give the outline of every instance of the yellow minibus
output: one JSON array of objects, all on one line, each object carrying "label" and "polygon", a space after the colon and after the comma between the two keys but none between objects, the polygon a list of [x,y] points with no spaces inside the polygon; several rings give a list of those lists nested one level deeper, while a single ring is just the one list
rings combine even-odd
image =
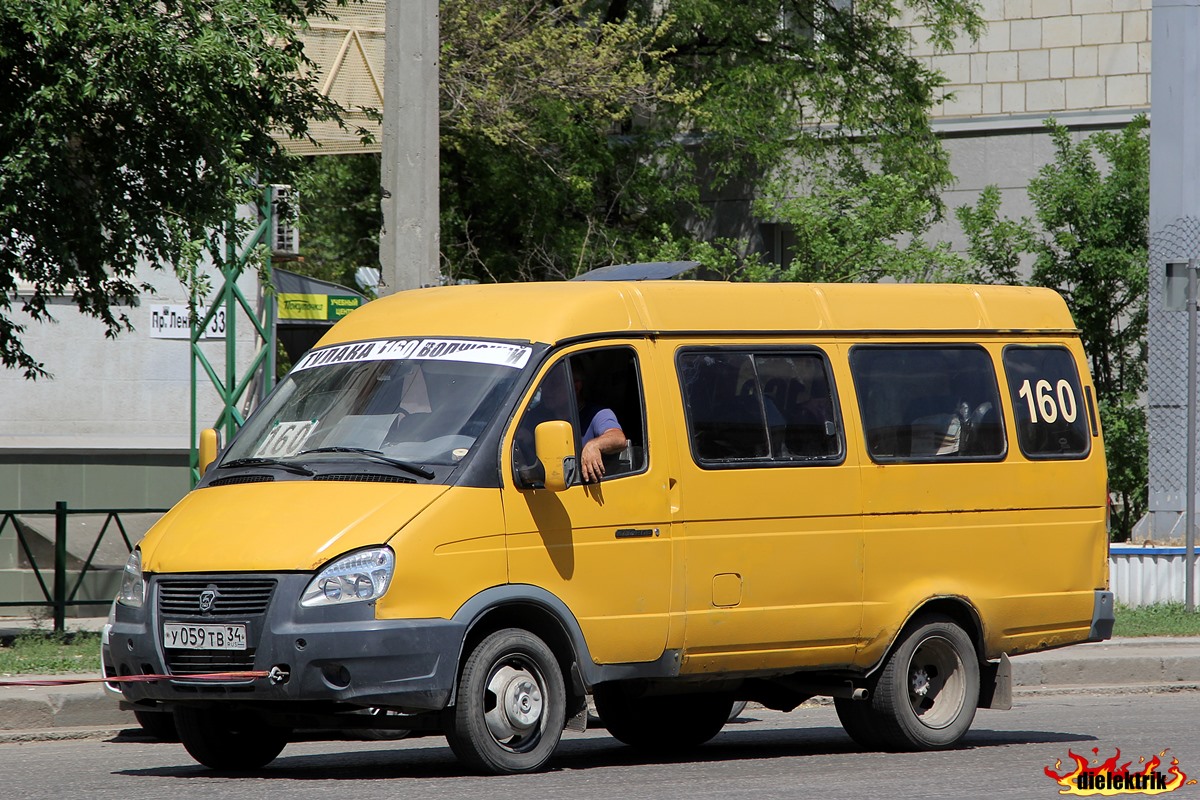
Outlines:
[{"label": "yellow minibus", "polygon": [[719,733],[735,700],[788,711],[813,696],[831,696],[845,731],[865,749],[931,750],[960,743],[978,708],[1010,706],[1010,656],[1110,637],[1114,600],[1107,588],[1106,471],[1095,392],[1076,328],[1060,296],[1037,288],[947,285],[737,284],[672,280],[456,286],[406,291],[368,303],[339,322],[293,369],[218,455],[212,432],[202,437],[203,478],[130,554],[110,631],[106,675],[150,677],[121,687],[134,708],[171,710],[187,752],[211,769],[257,769],[276,758],[294,730],[400,729],[443,733],[464,764],[483,773],[525,773],[545,766],[565,729],[586,726],[589,695],[610,734],[635,748],[677,750],[698,746]]}]

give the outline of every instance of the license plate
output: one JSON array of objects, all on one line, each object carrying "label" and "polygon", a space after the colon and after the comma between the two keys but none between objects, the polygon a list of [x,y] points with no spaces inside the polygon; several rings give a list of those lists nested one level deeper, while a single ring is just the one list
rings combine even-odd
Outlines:
[{"label": "license plate", "polygon": [[163,633],[164,647],[174,649],[227,650],[247,650],[246,633],[246,625],[242,624],[225,625],[165,623]]}]

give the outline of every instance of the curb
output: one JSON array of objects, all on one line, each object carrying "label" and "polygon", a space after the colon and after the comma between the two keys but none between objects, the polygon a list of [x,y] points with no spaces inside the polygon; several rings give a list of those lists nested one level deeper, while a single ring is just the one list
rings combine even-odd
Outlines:
[{"label": "curb", "polygon": [[138,723],[133,712],[120,709],[118,700],[98,683],[76,687],[6,687],[0,688],[0,735],[13,731],[47,730],[101,726],[106,727],[137,727]]},{"label": "curb", "polygon": [[[100,740],[112,739],[129,730],[129,726],[109,726],[102,726],[23,730],[14,730],[0,731],[0,744],[43,742],[49,741]],[[131,716],[132,723],[136,726],[136,720],[132,720]]]},{"label": "curb", "polygon": [[1080,645],[1047,652],[1015,657],[1012,662],[1014,689],[1020,687],[1049,687],[1163,685],[1200,684],[1200,640],[1164,639],[1143,641],[1126,639]]}]

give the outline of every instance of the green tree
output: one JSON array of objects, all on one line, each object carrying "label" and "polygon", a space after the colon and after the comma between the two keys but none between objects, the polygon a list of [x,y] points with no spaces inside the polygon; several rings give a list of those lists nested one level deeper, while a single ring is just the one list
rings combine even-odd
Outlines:
[{"label": "green tree", "polygon": [[[926,196],[927,186],[896,174],[871,174],[849,183],[827,182],[820,190],[797,197],[782,196],[758,203],[759,213],[791,226],[796,241],[786,265],[763,265],[746,273],[750,279],[797,281],[876,281],[885,276],[908,281],[955,280],[965,268],[964,260],[944,243],[929,245],[921,237],[941,214],[939,201]],[[776,184],[776,193],[792,192]]]},{"label": "green tree", "polygon": [[382,221],[379,190],[380,180],[380,154],[369,154],[309,157],[298,170],[294,182],[298,198],[298,220],[301,231],[301,248],[304,260],[287,264],[286,268],[300,273],[333,281],[352,288],[356,287],[355,272],[360,267],[379,267],[379,238]]},{"label": "green tree", "polygon": [[52,319],[48,302],[54,296],[68,296],[80,311],[102,320],[110,337],[132,326],[121,308],[133,304],[143,289],[135,277],[139,262],[189,269],[212,232],[230,219],[233,209],[248,197],[256,175],[270,175],[273,181],[288,181],[292,163],[273,134],[304,137],[310,120],[338,119],[338,107],[320,94],[298,36],[308,16],[325,14],[323,0],[41,0],[0,0],[0,363],[35,378],[48,372],[22,345],[23,326],[12,318],[18,280],[32,284],[32,293],[19,302],[20,310],[36,321]]},{"label": "green tree", "polygon": [[695,93],[677,78],[662,49],[663,25],[630,17],[608,19],[587,0],[534,0],[520,5],[500,0],[445,0],[441,6],[442,57],[441,66],[441,235],[444,272],[452,277],[503,280],[566,277],[632,253],[631,239],[649,240],[663,220],[672,218],[677,202],[696,196],[694,187],[677,194],[683,184],[669,178],[673,153],[681,149],[653,115],[661,109],[686,107]]},{"label": "green tree", "polygon": [[[959,32],[973,38],[983,25],[973,0],[746,0],[735,4],[710,0],[538,0],[518,5],[495,0],[446,0],[442,5],[442,240],[445,272],[453,276],[493,280],[562,277],[615,261],[636,259],[654,251],[664,223],[684,237],[681,219],[703,216],[701,197],[737,184],[768,198],[760,212],[782,221],[836,213],[843,204],[865,204],[884,178],[905,202],[907,226],[895,235],[920,234],[942,212],[938,193],[950,180],[946,156],[929,126],[928,111],[941,92],[945,79],[912,56],[910,29],[894,24],[903,10],[928,26],[933,43],[947,49]],[[940,265],[943,254],[917,243],[893,267],[928,271]],[[788,189],[816,186],[820,202],[792,208]],[[852,235],[826,219],[826,243]]]},{"label": "green tree", "polygon": [[1148,290],[1149,153],[1147,118],[1139,116],[1118,133],[1096,133],[1076,143],[1067,129],[1051,119],[1046,124],[1055,149],[1055,160],[1041,169],[1028,188],[1036,217],[1015,222],[999,217],[997,190],[986,191],[977,206],[958,209],[975,261],[975,277],[1011,281],[1022,252],[1033,255],[1031,283],[1056,289],[1063,295],[1080,330],[1096,386],[1104,429],[1111,491],[1118,497],[1113,524],[1115,535],[1124,539],[1147,508],[1147,431],[1143,396],[1146,386],[1146,337]]}]

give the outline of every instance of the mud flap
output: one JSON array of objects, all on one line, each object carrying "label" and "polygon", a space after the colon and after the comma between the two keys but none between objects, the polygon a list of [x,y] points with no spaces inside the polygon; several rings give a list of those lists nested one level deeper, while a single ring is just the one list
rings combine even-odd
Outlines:
[{"label": "mud flap", "polygon": [[978,707],[1000,710],[1008,710],[1012,708],[1012,672],[1011,663],[1007,655],[1002,653],[999,661],[994,662],[986,661],[980,663],[980,693]]},{"label": "mud flap", "polygon": [[586,732],[587,728],[588,710],[586,701],[579,711],[565,721],[564,729],[579,732]]}]

